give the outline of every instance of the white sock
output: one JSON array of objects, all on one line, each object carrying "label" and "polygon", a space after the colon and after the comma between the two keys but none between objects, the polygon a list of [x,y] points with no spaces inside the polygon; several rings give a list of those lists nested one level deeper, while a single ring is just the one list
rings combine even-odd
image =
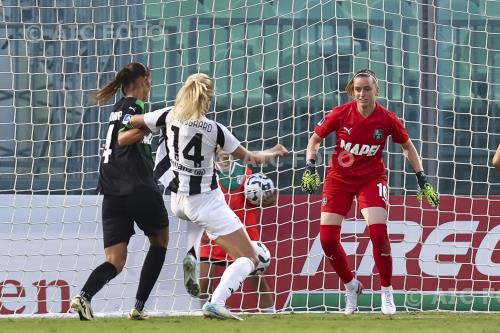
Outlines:
[{"label": "white sock", "polygon": [[358,279],[357,281],[354,277],[350,282],[345,284],[346,291],[347,290],[351,290],[349,291],[356,290],[357,290],[358,286]]},{"label": "white sock", "polygon": [[250,258],[246,257],[240,257],[233,262],[224,272],[222,276],[219,284],[213,293],[211,300],[211,304],[212,303],[224,306],[226,301],[232,293],[237,291],[241,286],[241,285],[244,280],[255,268],[254,264]]},{"label": "white sock", "polygon": [[381,290],[383,291],[387,291],[392,292],[393,288],[392,290],[392,286],[385,287],[381,286]]},{"label": "white sock", "polygon": [[190,251],[193,247],[196,255],[196,259],[199,260],[200,243],[204,230],[196,224],[192,222],[188,221],[186,222],[188,224],[186,236],[187,251]]}]

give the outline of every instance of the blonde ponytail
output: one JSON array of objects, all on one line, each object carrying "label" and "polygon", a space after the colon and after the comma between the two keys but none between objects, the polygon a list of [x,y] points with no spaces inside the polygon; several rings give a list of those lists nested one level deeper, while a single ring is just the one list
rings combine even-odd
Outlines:
[{"label": "blonde ponytail", "polygon": [[176,120],[183,121],[191,119],[199,119],[207,113],[210,106],[210,103],[214,93],[212,82],[208,76],[208,75],[202,73],[198,73],[189,76],[183,86],[179,91],[176,97],[173,115]]}]

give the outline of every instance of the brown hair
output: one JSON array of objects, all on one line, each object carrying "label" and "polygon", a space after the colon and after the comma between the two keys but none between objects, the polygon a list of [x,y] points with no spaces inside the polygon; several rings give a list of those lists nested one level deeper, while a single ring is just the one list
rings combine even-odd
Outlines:
[{"label": "brown hair", "polygon": [[372,77],[374,83],[377,89],[379,89],[378,82],[378,80],[375,74],[372,70],[368,69],[362,69],[357,72],[354,75],[348,83],[346,87],[346,92],[350,97],[354,97],[354,79],[358,77]]},{"label": "brown hair", "polygon": [[132,84],[138,79],[143,77],[147,77],[151,74],[149,68],[141,63],[135,62],[134,63],[130,63],[125,66],[118,72],[113,80],[105,85],[104,87],[98,90],[95,96],[96,101],[99,103],[103,102],[109,99],[116,94],[117,90],[121,87],[123,94],[125,94],[125,90],[128,86]]},{"label": "brown hair", "polygon": [[213,85],[211,80],[208,75],[202,73],[198,73],[189,76],[183,86],[179,91],[176,97],[173,113],[174,118],[180,121],[191,119],[198,119],[204,116],[207,112],[210,105],[210,101],[214,94]]}]

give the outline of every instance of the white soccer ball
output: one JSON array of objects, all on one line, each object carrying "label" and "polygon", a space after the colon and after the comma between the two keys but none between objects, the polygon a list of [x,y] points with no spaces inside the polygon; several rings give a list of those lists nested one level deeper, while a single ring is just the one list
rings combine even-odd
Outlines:
[{"label": "white soccer ball", "polygon": [[256,251],[259,261],[259,263],[256,268],[251,274],[252,275],[260,275],[269,267],[270,263],[271,255],[269,250],[262,242],[258,241],[251,241],[253,246]]},{"label": "white soccer ball", "polygon": [[265,175],[261,173],[256,173],[249,176],[246,181],[244,187],[244,191],[246,199],[252,204],[256,206],[260,205],[263,195],[267,192],[272,192],[275,190],[273,182],[270,178]]}]

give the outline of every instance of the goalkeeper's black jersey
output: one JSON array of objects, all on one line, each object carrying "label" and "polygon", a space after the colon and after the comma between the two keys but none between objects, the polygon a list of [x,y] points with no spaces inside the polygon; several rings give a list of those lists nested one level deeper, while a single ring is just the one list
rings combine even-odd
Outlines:
[{"label": "goalkeeper's black jersey", "polygon": [[133,144],[121,146],[118,143],[118,134],[133,128],[130,124],[130,118],[135,114],[140,114],[144,113],[144,102],[135,98],[127,97],[117,102],[114,107],[109,119],[109,124],[104,149],[101,154],[99,174],[99,180],[97,191],[103,194],[121,196],[128,195],[150,189],[160,190],[153,178],[153,163],[150,144],[153,135],[145,136],[143,140]]}]

